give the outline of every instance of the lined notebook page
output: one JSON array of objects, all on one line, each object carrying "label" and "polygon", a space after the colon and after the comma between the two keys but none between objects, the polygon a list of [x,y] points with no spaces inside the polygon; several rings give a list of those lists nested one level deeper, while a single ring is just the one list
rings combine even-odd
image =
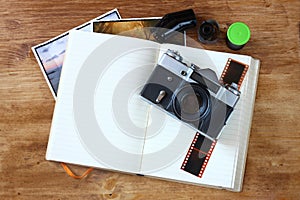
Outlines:
[{"label": "lined notebook page", "polygon": [[[157,44],[144,40],[138,40],[130,38],[123,38],[122,43],[125,46],[120,45],[120,40],[113,40],[115,36],[96,33],[86,33],[78,31],[71,31],[66,56],[64,63],[53,119],[47,152],[46,159],[113,170],[118,170],[127,172],[138,173],[140,166],[142,150],[143,150],[147,108],[150,107],[146,103],[140,101],[138,96],[131,91],[138,91],[144,82],[139,77],[146,77],[151,72],[144,69],[146,65],[153,65],[157,55]],[[132,49],[143,47],[141,50],[125,52],[128,47]],[[118,46],[118,50],[113,48]],[[108,48],[110,55],[107,53]]]},{"label": "lined notebook page", "polygon": [[[170,142],[175,140],[179,133],[174,127],[179,126],[177,121],[170,121],[165,123],[165,127],[170,126],[166,131],[174,134],[170,134],[163,139],[156,137],[146,140],[144,152],[143,163],[145,174],[166,179],[172,179],[178,181],[182,181],[225,188],[240,188],[234,186],[242,183],[234,180],[241,180],[243,175],[243,165],[245,162],[245,152],[249,135],[257,80],[257,66],[251,64],[252,57],[233,54],[215,52],[177,46],[169,45],[162,45],[160,55],[168,49],[178,50],[183,57],[202,68],[212,68],[217,74],[219,78],[229,57],[230,58],[237,60],[250,66],[249,71],[246,76],[241,89],[241,97],[235,109],[224,128],[206,168],[202,178],[199,178],[180,169],[185,156],[195,134],[193,130],[185,130],[186,140],[182,140],[182,143],[177,143],[180,150],[174,151],[175,155],[173,160],[159,169],[155,168],[151,171],[150,167],[151,163],[164,161],[161,153],[154,156],[153,152],[158,146],[169,147]],[[161,112],[160,115],[167,115]],[[152,156],[147,157],[147,153]]]}]

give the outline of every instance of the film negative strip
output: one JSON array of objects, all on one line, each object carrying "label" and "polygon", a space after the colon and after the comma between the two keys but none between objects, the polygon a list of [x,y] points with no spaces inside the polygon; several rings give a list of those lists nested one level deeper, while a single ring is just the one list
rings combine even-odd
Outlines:
[{"label": "film negative strip", "polygon": [[212,141],[204,136],[197,132],[194,138],[185,158],[182,164],[181,169],[198,177],[201,178],[207,165],[212,153],[214,148],[216,144],[216,142]]},{"label": "film negative strip", "polygon": [[[196,133],[191,145],[182,164],[181,169],[194,175],[201,178],[207,165],[216,144],[216,141],[210,140],[212,139],[207,138],[199,133]],[[220,78],[220,82],[225,85],[234,86],[234,88],[239,90],[246,75],[247,69],[248,71],[249,66],[245,64],[235,60],[229,58],[224,69]]]},{"label": "film negative strip", "polygon": [[225,85],[230,85],[233,83],[234,83],[238,86],[238,90],[240,90],[241,85],[244,79],[249,66],[233,59],[229,58],[223,71],[220,80],[220,82],[224,84]]}]

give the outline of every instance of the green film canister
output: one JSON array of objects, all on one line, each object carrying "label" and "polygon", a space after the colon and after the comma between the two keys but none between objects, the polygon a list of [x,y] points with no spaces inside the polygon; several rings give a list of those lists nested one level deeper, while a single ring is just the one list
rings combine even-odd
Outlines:
[{"label": "green film canister", "polygon": [[229,48],[233,50],[238,50],[244,47],[245,44],[249,41],[250,37],[250,30],[248,26],[244,23],[240,22],[236,22],[232,24],[231,24],[228,29],[227,32],[227,36],[226,43]]}]

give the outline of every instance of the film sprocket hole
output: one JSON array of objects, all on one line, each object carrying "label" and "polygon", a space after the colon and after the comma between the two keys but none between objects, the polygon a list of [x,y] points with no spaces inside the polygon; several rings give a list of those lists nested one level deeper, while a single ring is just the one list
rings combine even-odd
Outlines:
[{"label": "film sprocket hole", "polygon": [[172,116],[184,122],[184,123],[205,135],[214,140],[218,138],[221,131],[239,99],[240,95],[237,84],[233,82],[229,85],[225,85],[219,81],[215,72],[209,68],[203,69],[193,64],[186,64],[183,60],[182,56],[176,51],[168,50],[160,58],[157,64],[141,92],[142,98],[151,104],[156,106]]}]

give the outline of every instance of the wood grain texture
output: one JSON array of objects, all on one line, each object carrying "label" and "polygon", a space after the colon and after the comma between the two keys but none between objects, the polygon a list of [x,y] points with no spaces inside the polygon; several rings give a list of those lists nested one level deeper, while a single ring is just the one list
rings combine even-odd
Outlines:
[{"label": "wood grain texture", "polygon": [[[299,39],[300,21],[300,0],[256,0],[198,1],[190,0],[136,1],[56,0],[49,1],[43,0],[36,1],[0,0],[0,100],[0,199],[133,199],[274,199],[300,199],[300,98],[299,94],[300,76],[300,43]],[[45,161],[45,155],[53,109],[55,103],[36,61],[30,49],[31,46],[38,44],[99,15],[117,6],[123,18],[134,17],[161,16],[166,13],[188,8],[193,8],[199,20],[213,18],[219,22],[224,34],[229,24],[236,21],[243,21],[250,26],[252,33],[251,41],[238,53],[251,55],[261,60],[261,67],[251,133],[243,191],[238,193],[195,186],[99,170],[94,170],[90,176],[82,181],[69,178],[58,163]],[[223,37],[214,45],[204,46],[208,49],[229,52],[234,52],[227,48]],[[83,172],[85,168],[73,166],[73,170],[78,173]],[[190,30],[187,34],[196,40],[195,30]]]}]

